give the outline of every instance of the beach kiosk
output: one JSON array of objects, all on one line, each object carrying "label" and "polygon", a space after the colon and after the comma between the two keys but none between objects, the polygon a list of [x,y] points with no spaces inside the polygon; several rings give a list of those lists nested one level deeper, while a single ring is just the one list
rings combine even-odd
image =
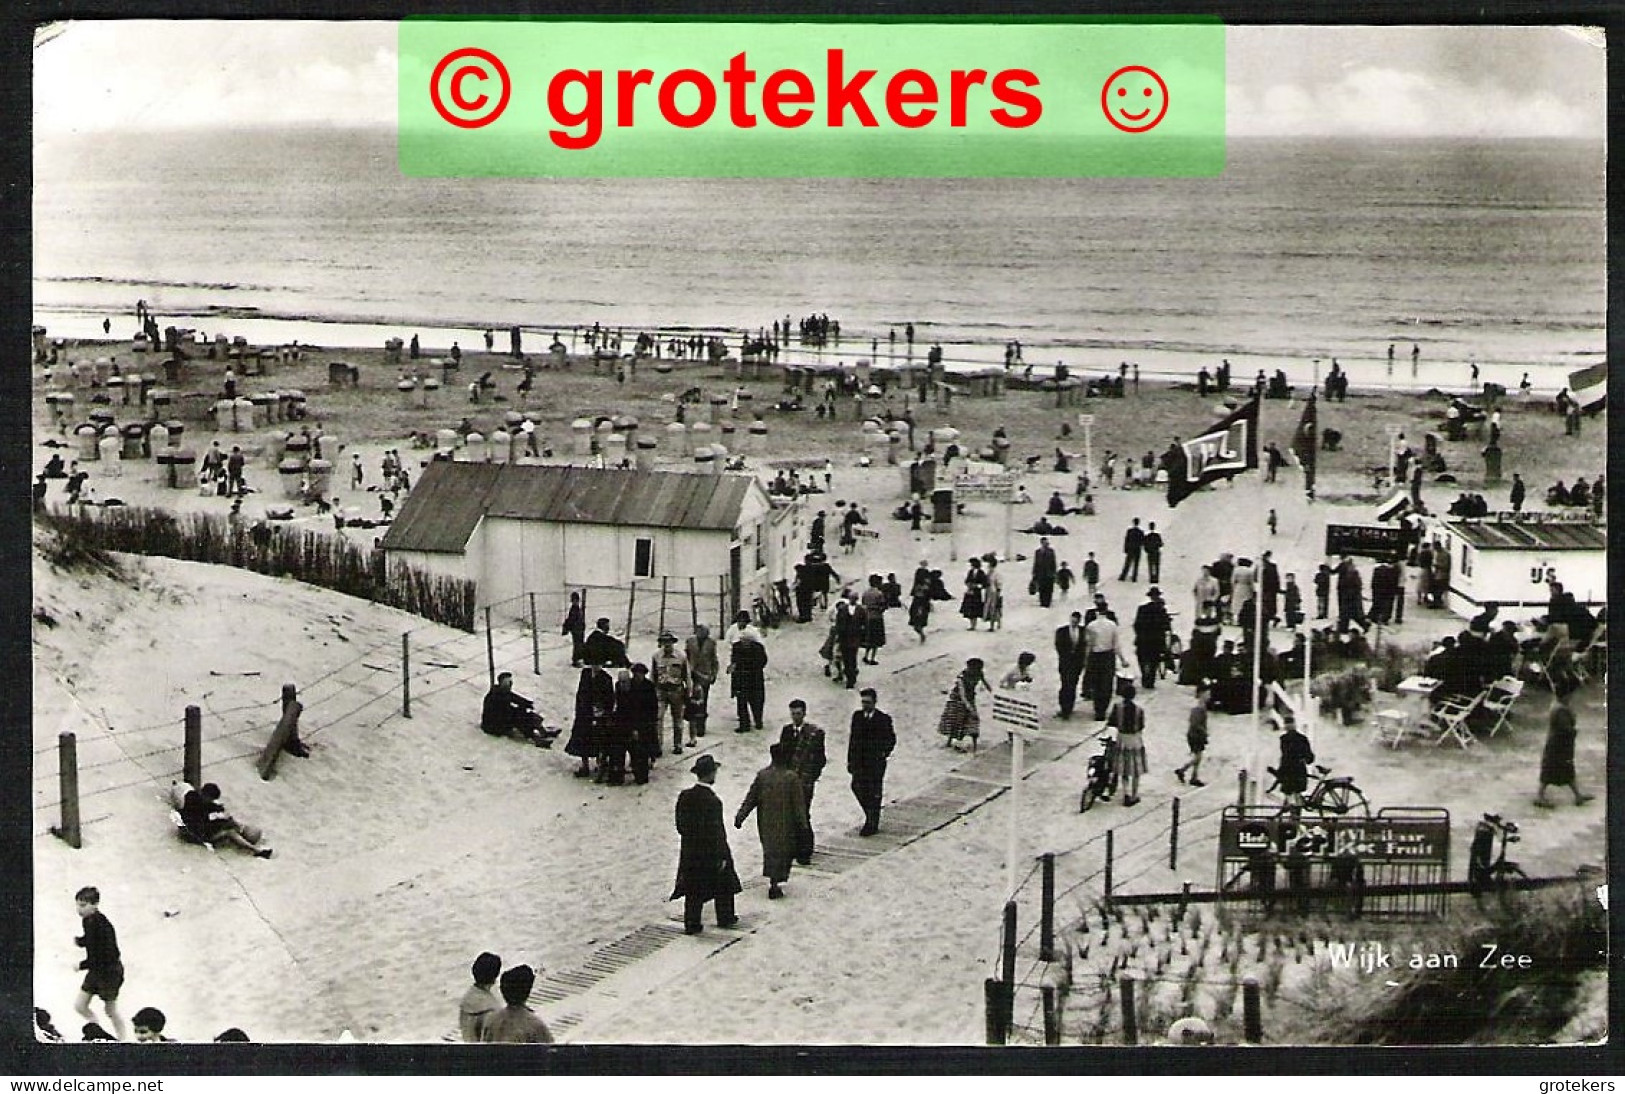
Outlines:
[{"label": "beach kiosk", "polygon": [[1493,604],[1499,607],[1499,618],[1522,621],[1544,614],[1549,603],[1547,581],[1554,577],[1580,604],[1595,612],[1605,608],[1607,597],[1607,539],[1604,528],[1593,521],[1564,514],[1532,513],[1499,513],[1487,518],[1438,521],[1430,530],[1434,542],[1449,553],[1450,564],[1445,604],[1458,616],[1471,619]]}]

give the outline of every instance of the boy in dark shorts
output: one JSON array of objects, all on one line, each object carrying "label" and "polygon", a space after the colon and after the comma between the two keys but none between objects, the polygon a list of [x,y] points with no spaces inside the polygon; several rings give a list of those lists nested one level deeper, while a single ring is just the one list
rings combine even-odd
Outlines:
[{"label": "boy in dark shorts", "polygon": [[86,950],[86,958],[76,967],[86,973],[75,1006],[77,1013],[87,1020],[93,1018],[90,1008],[92,998],[100,997],[103,1001],[108,1021],[117,1037],[122,1041],[126,1035],[124,1021],[117,1008],[117,1001],[124,978],[124,970],[113,924],[99,911],[99,891],[94,887],[86,886],[75,894],[77,911],[83,922],[85,932],[74,941]]}]

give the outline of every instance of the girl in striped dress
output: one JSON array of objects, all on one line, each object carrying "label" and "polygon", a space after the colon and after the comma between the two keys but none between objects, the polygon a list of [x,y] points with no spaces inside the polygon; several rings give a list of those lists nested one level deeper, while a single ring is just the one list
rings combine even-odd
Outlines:
[{"label": "girl in striped dress", "polygon": [[970,658],[957,678],[950,692],[939,722],[938,732],[946,738],[945,745],[959,749],[959,742],[968,737],[974,752],[979,734],[980,719],[976,704],[978,687],[991,692],[991,687],[984,675],[984,662],[979,658]]}]

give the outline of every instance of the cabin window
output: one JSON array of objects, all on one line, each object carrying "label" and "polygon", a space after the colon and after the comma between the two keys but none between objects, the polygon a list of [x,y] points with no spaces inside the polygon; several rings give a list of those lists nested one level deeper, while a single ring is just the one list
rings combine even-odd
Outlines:
[{"label": "cabin window", "polygon": [[654,576],[654,543],[652,538],[637,538],[634,542],[634,578],[648,578]]},{"label": "cabin window", "polygon": [[755,567],[759,570],[767,568],[766,536],[759,529],[753,537],[755,549]]},{"label": "cabin window", "polygon": [[1461,572],[1464,577],[1468,577],[1472,576],[1472,568],[1473,550],[1467,543],[1462,543]]}]

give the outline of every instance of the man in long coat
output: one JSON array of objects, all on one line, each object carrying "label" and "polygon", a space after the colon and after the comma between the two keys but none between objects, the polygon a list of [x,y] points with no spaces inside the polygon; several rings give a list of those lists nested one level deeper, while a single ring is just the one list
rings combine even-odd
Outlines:
[{"label": "man in long coat", "polygon": [[1159,669],[1167,655],[1168,639],[1172,624],[1158,587],[1152,586],[1148,592],[1148,599],[1138,607],[1133,623],[1134,643],[1142,685],[1147,689],[1154,688]]},{"label": "man in long coat", "polygon": [[699,756],[691,769],[699,781],[679,795],[675,806],[675,822],[681,841],[679,866],[674,890],[669,899],[683,898],[685,933],[698,935],[702,930],[701,916],[705,902],[714,901],[718,927],[726,928],[739,921],[734,909],[734,895],[742,890],[727,839],[722,804],[713,789],[718,763],[710,754]]},{"label": "man in long coat", "polygon": [[763,728],[762,719],[765,700],[765,669],[768,659],[764,644],[753,636],[747,635],[732,643],[729,669],[739,722],[736,733]]},{"label": "man in long coat", "polygon": [[1033,591],[1038,596],[1041,607],[1046,608],[1050,607],[1053,595],[1057,565],[1056,555],[1047,537],[1041,537],[1039,545],[1034,554],[1031,582]]},{"label": "man in long coat", "polygon": [[873,835],[878,831],[887,761],[896,744],[895,733],[891,717],[877,708],[877,694],[874,688],[865,688],[860,693],[860,708],[851,718],[847,763],[853,793],[865,813],[865,821],[859,835]]},{"label": "man in long coat", "polygon": [[770,747],[771,764],[757,773],[734,818],[734,826],[739,829],[752,812],[756,812],[758,832],[763,852],[763,875],[769,879],[769,899],[778,899],[784,896],[782,885],[789,877],[792,863],[808,826],[808,816],[801,778],[791,765],[790,751],[778,743]]}]

